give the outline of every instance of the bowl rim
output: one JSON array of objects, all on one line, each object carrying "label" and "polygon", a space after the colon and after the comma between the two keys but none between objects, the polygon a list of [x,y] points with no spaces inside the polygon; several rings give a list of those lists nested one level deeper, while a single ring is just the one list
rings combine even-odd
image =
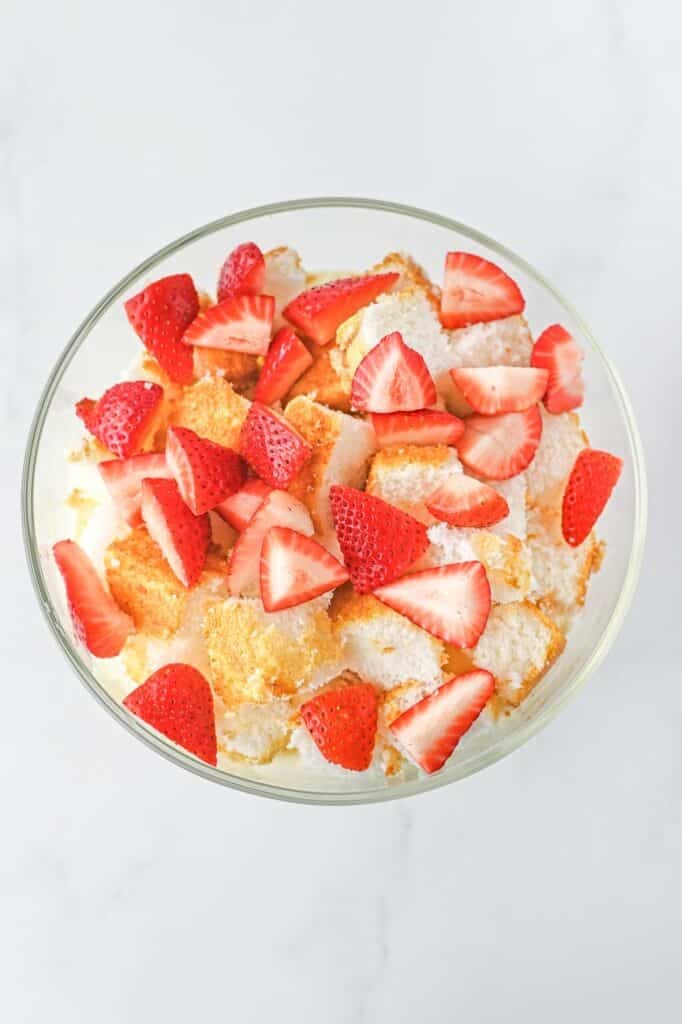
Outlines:
[{"label": "bowl rim", "polygon": [[[641,567],[646,533],[647,509],[647,484],[643,449],[631,404],[619,375],[579,313],[560,291],[527,261],[502,244],[483,233],[449,217],[400,203],[361,197],[325,196],[281,201],[243,210],[214,220],[175,239],[138,264],[105,294],[78,326],[55,363],[40,396],[29,431],[22,474],[21,501],[22,530],[29,571],[39,605],[62,652],[93,697],[131,733],[168,760],[201,777],[239,791],[298,804],[329,805],[351,805],[391,801],[438,789],[482,770],[516,750],[552,721],[580,690],[608,653],[623,623],[635,591]],[[559,302],[582,331],[605,370],[625,423],[634,476],[634,530],[625,581],[609,620],[597,644],[558,698],[511,733],[502,735],[492,747],[454,766],[451,770],[397,784],[358,791],[301,790],[235,775],[201,762],[158,734],[129,712],[105,690],[82,659],[71,638],[64,631],[52,605],[40,561],[34,515],[34,488],[36,461],[45,421],[56,391],[67,368],[95,324],[136,280],[163,260],[192,243],[225,228],[274,214],[315,209],[341,207],[393,214],[432,223],[481,244],[530,276]]]}]

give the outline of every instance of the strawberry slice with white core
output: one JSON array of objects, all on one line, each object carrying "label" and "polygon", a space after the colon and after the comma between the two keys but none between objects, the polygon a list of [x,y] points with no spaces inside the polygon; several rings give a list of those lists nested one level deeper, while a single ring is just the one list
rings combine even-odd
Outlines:
[{"label": "strawberry slice with white core", "polygon": [[475,670],[453,678],[411,707],[392,722],[389,728],[409,757],[428,774],[439,771],[452,754],[462,737],[478,718],[494,691],[494,677],[486,670]]},{"label": "strawberry slice with white core", "polygon": [[228,574],[228,587],[232,595],[243,594],[258,587],[262,546],[267,533],[273,526],[284,526],[307,536],[313,536],[314,528],[309,512],[304,504],[282,490],[273,490],[265,499],[237,540],[231,552]]},{"label": "strawberry slice with white core", "polygon": [[464,431],[464,423],[458,417],[444,411],[429,409],[422,409],[417,411],[386,413],[370,413],[370,420],[376,436],[377,447],[382,448],[397,445],[436,445],[441,444],[454,445]]},{"label": "strawberry slice with white core", "polygon": [[435,385],[422,356],[405,344],[399,331],[387,335],[362,359],[354,374],[351,391],[352,409],[380,413],[421,410],[436,402],[437,396]]},{"label": "strawberry slice with white core", "polygon": [[257,245],[251,241],[240,245],[233,250],[226,259],[221,269],[217,287],[217,298],[219,303],[228,298],[244,294],[257,294],[261,292],[264,284],[266,269],[263,254]]},{"label": "strawberry slice with white core", "polygon": [[240,452],[256,475],[275,488],[287,488],[305,463],[313,455],[313,448],[301,435],[288,420],[260,402],[253,401],[240,432]]},{"label": "strawberry slice with white core", "polygon": [[449,252],[446,257],[445,274],[441,300],[440,320],[444,327],[454,329],[482,322],[488,322],[522,313],[525,307],[525,301],[516,283],[498,266],[476,255],[463,252]]},{"label": "strawberry slice with white core", "polygon": [[549,376],[544,402],[545,406],[549,412],[556,414],[572,410],[581,406],[584,398],[584,384],[582,376],[582,366],[583,354],[574,338],[558,323],[545,329],[534,344],[531,356],[531,366],[546,369]]},{"label": "strawberry slice with white core", "polygon": [[127,639],[135,630],[133,620],[120,609],[102,583],[90,559],[77,543],[71,540],[64,540],[54,544],[53,551],[55,561],[64,581],[67,599],[74,629],[77,637],[93,655],[99,658],[115,657],[119,654]]},{"label": "strawberry slice with white core", "polygon": [[492,415],[502,413],[523,411],[540,401],[545,393],[549,376],[548,370],[536,368],[508,366],[454,369],[450,371],[453,381],[473,410],[481,414]]},{"label": "strawberry slice with white core", "polygon": [[525,469],[535,456],[542,435],[542,419],[537,405],[522,412],[501,414],[494,416],[472,415],[466,419],[464,433],[457,443],[458,455],[463,464],[475,474],[493,480],[502,480],[511,478]]},{"label": "strawberry slice with white core", "polygon": [[498,491],[484,483],[464,474],[458,473],[451,476],[425,502],[427,509],[438,519],[460,528],[483,528],[491,526],[499,522],[509,514],[509,507],[507,501]]},{"label": "strawberry slice with white core", "polygon": [[121,515],[130,526],[138,526],[142,522],[141,513],[141,490],[142,480],[146,478],[170,478],[172,474],[166,462],[165,454],[153,452],[140,454],[126,459],[106,460],[98,464],[98,470],[111,496]]},{"label": "strawberry slice with white core", "polygon": [[481,562],[471,561],[416,572],[374,590],[375,597],[431,634],[458,648],[471,648],[475,646],[487,624],[491,603],[491,591],[485,570]]},{"label": "strawberry slice with white core", "polygon": [[167,435],[166,460],[184,501],[196,516],[210,510],[240,489],[246,477],[246,467],[238,452],[201,437],[188,428],[170,427]]},{"label": "strawberry slice with white core", "polygon": [[239,295],[227,299],[201,312],[185,332],[181,340],[188,345],[234,351],[257,355],[265,355],[270,342],[275,305],[274,297],[266,295]]},{"label": "strawberry slice with white core", "polygon": [[306,369],[312,365],[313,358],[306,346],[290,328],[284,326],[276,334],[268,350],[254,393],[255,400],[267,405],[282,399]]},{"label": "strawberry slice with white core", "polygon": [[218,514],[235,529],[241,532],[248,524],[267,496],[271,493],[273,489],[257,478],[253,478],[246,481],[237,492],[215,507],[214,511]]},{"label": "strawberry slice with white core", "polygon": [[260,563],[260,576],[261,598],[266,611],[273,612],[301,604],[343,584],[349,579],[349,574],[344,566],[316,541],[292,529],[280,526],[271,528],[266,535],[262,547]]},{"label": "strawberry slice with white core", "polygon": [[174,480],[145,479],[142,484],[142,518],[152,538],[157,544],[178,579],[188,588],[197,582],[204,567],[211,534],[209,515],[195,516],[184,502]]},{"label": "strawberry slice with white core", "polygon": [[308,337],[320,345],[324,345],[334,337],[338,327],[359,310],[373,301],[381,294],[391,289],[399,279],[399,273],[391,272],[382,274],[340,279],[306,290],[293,299],[283,310],[284,317]]}]

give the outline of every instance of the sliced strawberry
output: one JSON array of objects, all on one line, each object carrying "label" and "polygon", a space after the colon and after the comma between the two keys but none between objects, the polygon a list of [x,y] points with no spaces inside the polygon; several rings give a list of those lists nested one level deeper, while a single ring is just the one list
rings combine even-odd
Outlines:
[{"label": "sliced strawberry", "polygon": [[268,350],[254,394],[254,399],[264,404],[271,404],[283,398],[302,374],[313,362],[313,357],[304,344],[290,328],[284,327],[277,332]]},{"label": "sliced strawberry", "polygon": [[460,473],[451,475],[425,502],[427,509],[437,518],[453,526],[480,528],[491,526],[499,522],[509,514],[509,506],[504,497],[493,488],[471,477]]},{"label": "sliced strawberry", "polygon": [[584,385],[581,366],[583,354],[576,341],[562,326],[555,324],[545,329],[534,344],[531,356],[531,366],[546,369],[549,375],[544,403],[548,411],[555,414],[572,410],[582,405],[584,397]]},{"label": "sliced strawberry", "polygon": [[330,489],[331,508],[339,544],[354,587],[360,593],[367,593],[384,584],[396,579],[409,569],[425,552],[429,544],[425,526],[411,516],[373,495],[343,485],[333,485]]},{"label": "sliced strawberry", "polygon": [[458,417],[444,411],[429,409],[422,409],[418,411],[386,413],[371,413],[370,419],[375,432],[378,447],[383,448],[395,445],[436,445],[440,444],[451,445],[456,443],[464,430],[464,423]]},{"label": "sliced strawberry", "polygon": [[146,478],[170,478],[171,472],[167,465],[164,453],[153,452],[136,455],[126,459],[116,459],[103,461],[98,464],[98,469],[109,492],[122,517],[133,527],[141,524],[141,490],[142,480]]},{"label": "sliced strawberry", "polygon": [[562,506],[562,532],[565,539],[570,546],[578,546],[587,538],[602,512],[621,474],[623,463],[621,459],[609,453],[588,448],[581,451],[578,455],[569,476],[564,494]]},{"label": "sliced strawberry", "polygon": [[199,312],[199,298],[192,279],[189,274],[179,274],[163,278],[151,284],[125,303],[125,311],[133,328],[145,346],[172,380],[182,384],[189,384],[194,379],[192,351],[181,343],[182,336]]},{"label": "sliced strawberry", "polygon": [[175,575],[187,588],[197,582],[204,567],[211,533],[209,515],[195,516],[183,501],[175,480],[145,479],[142,484],[142,518],[153,540],[157,543]]},{"label": "sliced strawberry", "polygon": [[213,696],[209,683],[199,671],[187,664],[173,663],[164,666],[152,674],[145,682],[130,693],[123,701],[126,708],[172,741],[211,765],[217,765],[217,745]]},{"label": "sliced strawberry", "polygon": [[475,670],[453,678],[425,697],[402,714],[390,726],[390,730],[396,737],[411,759],[428,774],[438,771],[450,757],[460,740],[479,716],[494,691],[494,678],[488,671]]},{"label": "sliced strawberry", "polygon": [[366,683],[357,683],[338,689],[328,690],[312,698],[301,707],[301,716],[314,742],[326,760],[350,770],[365,771],[371,763],[375,744],[378,719],[378,698],[373,686]]},{"label": "sliced strawberry", "polygon": [[246,242],[236,247],[229,255],[224,262],[220,272],[217,288],[217,299],[219,303],[229,298],[244,294],[256,295],[262,291],[266,269],[263,254],[257,245],[252,242]]},{"label": "sliced strawberry", "polygon": [[253,517],[255,513],[273,489],[258,478],[253,478],[247,480],[237,492],[215,507],[214,511],[217,513],[235,529],[241,532]]},{"label": "sliced strawberry", "polygon": [[240,445],[241,453],[256,474],[272,487],[287,488],[306,461],[312,456],[313,448],[286,419],[261,403],[254,400],[240,432]]},{"label": "sliced strawberry", "polygon": [[240,295],[227,299],[202,311],[185,332],[182,339],[185,345],[221,349],[257,355],[266,354],[269,345],[275,306],[274,297],[266,295]]},{"label": "sliced strawberry", "polygon": [[491,592],[485,569],[480,562],[474,561],[448,565],[414,573],[373,591],[377,598],[431,634],[458,648],[471,648],[475,646],[487,624],[491,603]]},{"label": "sliced strawberry", "polygon": [[491,415],[501,413],[522,411],[537,403],[543,396],[547,387],[548,371],[535,368],[511,366],[494,366],[492,367],[451,369],[450,373],[456,386],[474,411],[482,414]]},{"label": "sliced strawberry", "polygon": [[487,322],[523,313],[525,301],[516,283],[502,270],[494,264],[478,256],[463,252],[449,252],[446,257],[445,274],[442,294],[440,319],[444,327],[454,329],[481,322]]},{"label": "sliced strawberry", "polygon": [[464,433],[457,443],[457,451],[462,462],[475,474],[494,480],[503,480],[515,476],[527,467],[535,456],[542,433],[542,419],[537,405],[522,412],[501,414],[494,416],[472,415],[466,419]]},{"label": "sliced strawberry", "polygon": [[76,413],[90,432],[115,455],[124,458],[135,454],[144,448],[156,430],[162,407],[163,389],[157,384],[146,381],[126,381],[110,387],[98,401],[83,399],[76,404]]},{"label": "sliced strawberry", "polygon": [[135,630],[133,620],[121,610],[104,587],[90,559],[77,543],[71,540],[64,540],[55,544],[52,549],[55,561],[64,581],[67,599],[74,629],[78,640],[97,658],[108,658],[118,656],[126,640]]},{"label": "sliced strawberry", "polygon": [[170,427],[167,435],[166,458],[170,470],[177,483],[182,498],[196,516],[208,511],[238,491],[246,477],[246,466],[236,451],[200,437],[188,428]]},{"label": "sliced strawberry", "polygon": [[324,345],[334,337],[338,327],[361,308],[372,302],[381,294],[391,289],[399,278],[399,273],[391,273],[339,279],[312,288],[301,293],[284,308],[283,314],[291,323],[319,345]]},{"label": "sliced strawberry", "polygon": [[315,541],[292,529],[280,526],[271,528],[266,535],[261,551],[260,568],[261,598],[266,611],[271,612],[291,607],[308,601],[345,583],[350,577],[346,568],[323,547]]},{"label": "sliced strawberry", "polygon": [[354,374],[351,391],[351,405],[353,409],[379,413],[421,410],[436,402],[437,396],[435,385],[422,356],[405,344],[399,331],[387,335],[362,359]]},{"label": "sliced strawberry", "polygon": [[277,526],[287,527],[307,536],[312,536],[314,529],[308,510],[302,502],[281,490],[273,490],[265,499],[239,537],[231,552],[228,574],[228,586],[231,594],[238,595],[257,587],[259,579],[261,555],[264,538],[271,528]]}]

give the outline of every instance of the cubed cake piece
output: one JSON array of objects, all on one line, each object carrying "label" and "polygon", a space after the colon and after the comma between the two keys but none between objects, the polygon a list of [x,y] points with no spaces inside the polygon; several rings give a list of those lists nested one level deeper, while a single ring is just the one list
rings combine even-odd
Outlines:
[{"label": "cubed cake piece", "polygon": [[391,272],[396,272],[401,275],[391,291],[399,291],[414,287],[422,289],[437,310],[440,306],[440,291],[430,280],[422,267],[405,252],[390,252],[382,260],[371,267],[366,273],[377,274]]},{"label": "cubed cake piece", "polygon": [[273,323],[273,331],[287,323],[281,314],[285,306],[297,295],[307,288],[306,274],[299,255],[295,250],[285,246],[281,246],[265,253],[264,257],[266,270],[262,293],[273,296],[275,300],[275,311]]},{"label": "cubed cake piece", "polygon": [[528,491],[528,501],[530,505],[550,509],[559,509],[566,481],[578,454],[589,443],[586,435],[582,429],[578,415],[574,413],[550,414],[541,406],[542,420],[542,435],[536,454],[526,471]]},{"label": "cubed cake piece", "polygon": [[236,392],[227,380],[219,376],[204,377],[204,378],[185,388],[176,403],[170,419],[171,424],[186,427],[194,431],[202,437],[227,447],[238,449],[240,432],[251,403]]},{"label": "cubed cake piece", "polygon": [[366,488],[367,492],[403,510],[426,524],[437,522],[423,504],[427,498],[454,473],[462,473],[462,467],[454,449],[444,445],[423,446],[417,445],[404,445],[382,449],[373,458],[370,466]]},{"label": "cubed cake piece", "polygon": [[472,367],[483,367],[503,365],[516,366],[529,366],[533,343],[533,339],[524,316],[518,315],[484,323],[479,323],[449,331],[448,335],[453,351],[453,368]]},{"label": "cubed cake piece", "polygon": [[195,346],[193,354],[193,363],[195,378],[200,379],[206,376],[216,375],[225,377],[237,391],[243,391],[253,384],[257,378],[259,366],[258,357],[252,354],[221,349],[213,349],[200,346]]},{"label": "cubed cake piece", "polygon": [[531,555],[525,543],[512,534],[501,536],[489,530],[456,528],[444,523],[437,523],[427,530],[430,546],[425,556],[425,565],[440,566],[471,560],[480,561],[485,567],[491,589],[492,600],[496,603],[518,601],[528,596],[532,588]]},{"label": "cubed cake piece", "polygon": [[332,363],[332,354],[335,347],[334,342],[324,347],[318,346],[308,341],[308,346],[314,359],[313,363],[292,387],[289,393],[289,399],[303,395],[339,411],[350,412],[350,382],[347,377],[342,377]]},{"label": "cubed cake piece", "polygon": [[275,755],[286,748],[293,727],[291,703],[285,698],[274,698],[266,704],[244,703],[235,708],[224,708],[220,701],[216,710],[216,728],[219,750],[231,757],[261,764],[271,762]]},{"label": "cubed cake piece", "polygon": [[538,606],[565,630],[584,602],[590,576],[599,569],[602,560],[603,548],[592,532],[580,546],[574,547],[567,544],[561,535],[559,510],[552,516],[544,509],[530,509],[528,523],[528,546],[531,557],[534,582],[533,594]]},{"label": "cubed cake piece", "polygon": [[106,550],[104,558],[107,581],[111,592],[118,605],[132,617],[137,630],[155,637],[168,637],[177,630],[181,622],[189,592],[177,578],[144,525],[134,529],[123,538],[114,540]]}]

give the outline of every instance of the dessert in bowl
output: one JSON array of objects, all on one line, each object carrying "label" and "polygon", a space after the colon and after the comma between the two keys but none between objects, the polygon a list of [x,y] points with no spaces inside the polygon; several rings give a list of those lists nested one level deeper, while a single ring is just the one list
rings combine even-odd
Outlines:
[{"label": "dessert in bowl", "polygon": [[202,774],[242,788],[288,798],[345,802],[406,794],[466,775],[510,750],[551,717],[604,653],[624,613],[635,580],[643,532],[643,483],[637,438],[618,381],[572,311],[518,259],[450,221],[388,205],[334,200],[277,206],[227,219],[169,247],[116,287],[80,329],[50,382],[34,428],[27,463],[26,519],[32,566],[47,613],[71,659],[96,694],[127,725],[167,755]]}]

